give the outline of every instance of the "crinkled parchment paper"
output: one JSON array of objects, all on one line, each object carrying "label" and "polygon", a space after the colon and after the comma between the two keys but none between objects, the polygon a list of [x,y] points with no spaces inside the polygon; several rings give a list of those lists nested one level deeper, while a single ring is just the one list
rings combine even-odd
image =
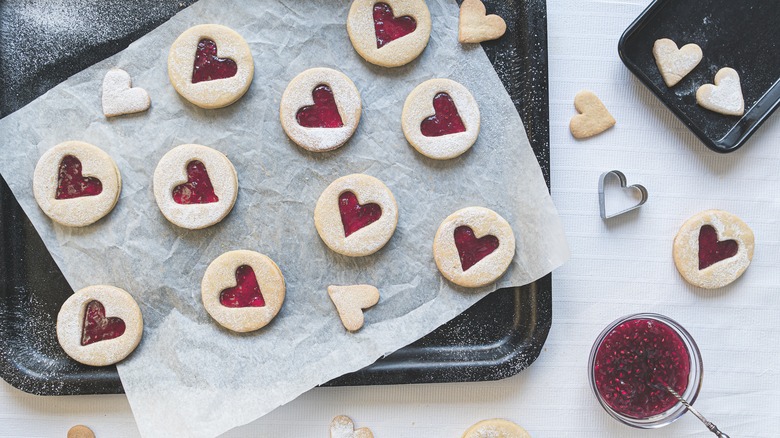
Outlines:
[{"label": "crinkled parchment paper", "polygon": [[[73,288],[105,283],[125,288],[139,301],[145,320],[145,336],[136,352],[119,365],[119,372],[143,436],[213,436],[260,417],[316,385],[362,367],[432,331],[498,287],[517,286],[536,280],[561,264],[568,254],[561,226],[517,112],[481,47],[462,47],[457,41],[458,7],[452,0],[429,0],[434,25],[430,43],[420,58],[403,68],[386,69],[366,64],[352,48],[344,28],[349,2],[303,0],[229,1],[204,0],[190,7],[119,54],[76,75],[17,112],[0,121],[0,170]],[[38,209],[31,192],[33,168],[43,151],[72,138],[95,144],[116,159],[124,184],[118,206],[100,222],[80,230],[55,225]],[[236,30],[249,42],[255,61],[255,78],[248,93],[231,107],[204,111],[179,98],[167,79],[167,52],[174,39],[191,25],[219,22]],[[241,190],[232,213],[218,225],[197,232],[180,229],[166,221],[155,204],[151,183],[154,167],[165,152],[182,143],[200,143],[224,152],[235,163]],[[200,300],[200,282],[207,265],[224,251],[247,248],[269,255],[282,268],[287,284],[287,297],[281,312],[269,326],[254,333],[239,335],[220,328],[206,313]],[[303,70],[324,65],[347,73],[361,92],[364,108],[357,134],[343,147],[328,154],[307,153],[287,139],[279,123],[279,100],[288,81]],[[374,256],[347,258],[328,250],[316,233],[312,215],[318,195],[336,178],[351,173],[365,173],[383,180],[394,193],[400,209],[398,228],[388,245]],[[432,240],[439,223],[454,210],[474,205],[495,209],[511,223],[518,241],[514,262],[497,285],[474,291],[455,287],[440,277],[432,257]],[[473,150],[456,159],[440,163],[423,157],[405,142],[399,120],[406,95],[418,84],[433,77],[450,77],[471,89],[482,111],[482,130]],[[106,120],[101,111],[100,93],[103,76],[111,66],[128,70],[135,84],[150,91],[153,106],[148,112]],[[379,304],[366,312],[366,326],[356,334],[346,333],[326,292],[327,285],[374,284],[382,291]]]}]

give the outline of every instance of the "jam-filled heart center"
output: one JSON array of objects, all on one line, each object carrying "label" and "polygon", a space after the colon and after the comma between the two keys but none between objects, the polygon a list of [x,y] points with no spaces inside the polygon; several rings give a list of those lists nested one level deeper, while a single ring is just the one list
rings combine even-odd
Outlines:
[{"label": "jam-filled heart center", "polygon": [[314,104],[300,108],[296,114],[296,119],[299,125],[308,128],[339,128],[344,126],[342,119],[337,106],[333,92],[329,86],[324,84],[320,84],[313,89],[312,94]]},{"label": "jam-filled heart center", "polygon": [[196,51],[192,79],[193,84],[206,81],[229,78],[235,76],[237,72],[237,65],[235,61],[229,58],[219,58],[217,55],[217,45],[213,40],[207,39],[203,39],[199,41]]},{"label": "jam-filled heart center", "polygon": [[187,173],[188,181],[175,187],[172,194],[175,202],[179,204],[201,204],[218,202],[219,199],[215,192],[204,164],[196,159],[187,163]]},{"label": "jam-filled heart center", "polygon": [[436,94],[433,100],[434,115],[428,117],[421,122],[420,128],[423,135],[427,137],[436,137],[456,133],[465,132],[466,128],[451,97],[447,93],[441,92]]},{"label": "jam-filled heart center", "polygon": [[345,191],[339,197],[339,209],[344,230],[346,237],[378,220],[382,214],[381,207],[375,203],[370,203],[361,205],[358,201],[356,195],[350,191]]},{"label": "jam-filled heart center", "polygon": [[375,3],[373,10],[373,15],[376,39],[377,48],[380,49],[387,44],[395,40],[411,33],[415,31],[417,23],[413,17],[407,15],[398,17],[394,17],[392,9],[387,3]]},{"label": "jam-filled heart center", "polygon": [[699,270],[702,270],[720,261],[733,257],[738,253],[739,246],[736,240],[729,240],[719,241],[717,231],[712,225],[704,225],[700,228],[699,235],[699,249],[698,253],[699,259]]},{"label": "jam-filled heart center", "polygon": [[454,232],[454,241],[459,254],[462,270],[466,271],[497,249],[499,245],[499,241],[497,237],[492,235],[487,235],[480,238],[476,237],[473,231],[470,227],[464,225],[456,228]]},{"label": "jam-filled heart center", "polygon": [[56,199],[68,199],[86,196],[94,196],[102,193],[102,183],[98,178],[92,177],[84,177],[82,174],[82,166],[80,160],[74,156],[70,155],[64,156],[59,165],[57,190],[55,196]]},{"label": "jam-filled heart center", "polygon": [[82,331],[81,344],[83,346],[102,341],[116,338],[120,336],[124,333],[126,328],[125,323],[121,318],[115,317],[106,317],[105,309],[101,302],[93,300],[87,303],[85,311]]},{"label": "jam-filled heart center", "polygon": [[256,278],[254,270],[249,265],[241,265],[236,270],[235,275],[237,286],[223,290],[220,294],[220,302],[223,306],[233,308],[256,307],[265,307],[265,301]]}]

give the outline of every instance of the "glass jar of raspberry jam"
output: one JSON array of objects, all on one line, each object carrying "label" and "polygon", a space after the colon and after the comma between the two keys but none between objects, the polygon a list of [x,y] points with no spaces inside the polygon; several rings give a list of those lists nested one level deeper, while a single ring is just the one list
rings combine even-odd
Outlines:
[{"label": "glass jar of raspberry jam", "polygon": [[703,370],[701,356],[695,341],[685,329],[668,317],[651,313],[640,313],[626,316],[615,321],[602,331],[592,348],[589,361],[589,376],[592,389],[603,408],[612,416],[623,423],[637,428],[655,428],[671,424],[687,410],[665,387],[670,386],[692,404],[696,399],[700,389]]}]

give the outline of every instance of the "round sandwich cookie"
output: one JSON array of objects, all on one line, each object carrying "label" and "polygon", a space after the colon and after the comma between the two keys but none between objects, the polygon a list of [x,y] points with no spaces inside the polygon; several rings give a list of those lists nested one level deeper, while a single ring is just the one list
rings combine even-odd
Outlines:
[{"label": "round sandwich cookie", "polygon": [[205,24],[192,27],[181,34],[172,45],[168,57],[168,73],[171,84],[180,95],[190,102],[202,108],[213,109],[225,107],[235,102],[245,94],[252,81],[254,69],[253,59],[248,44],[238,33],[225,26],[214,24]]},{"label": "round sandwich cookie", "polygon": [[201,283],[202,302],[209,315],[223,327],[236,332],[248,332],[257,330],[269,324],[281,309],[285,296],[285,282],[281,270],[269,257],[253,251],[237,250],[224,253],[215,259],[207,268]]},{"label": "round sandwich cookie", "polygon": [[143,336],[143,318],[139,307],[131,295],[122,289],[106,285],[96,285],[87,287],[76,292],[64,302],[60,310],[57,319],[57,338],[66,354],[80,363],[92,366],[104,366],[114,364],[124,359],[134,351]]},{"label": "round sandwich cookie", "polygon": [[66,226],[81,227],[94,223],[109,213],[117,203],[121,189],[121,178],[120,173],[113,159],[106,153],[97,147],[81,141],[68,141],[57,145],[42,155],[35,168],[33,179],[33,194],[42,211],[54,221]]},{"label": "round sandwich cookie", "polygon": [[445,219],[437,230],[433,245],[434,258],[439,270],[445,278],[458,285],[465,287],[479,287],[493,283],[503,275],[513,260],[515,251],[515,237],[510,225],[505,219],[492,210],[481,207],[469,207],[457,211]]},{"label": "round sandwich cookie", "polygon": [[674,240],[673,247],[673,255],[676,268],[685,280],[692,285],[707,289],[714,289],[726,286],[741,276],[748,267],[752,259],[754,251],[754,234],[745,222],[731,213],[720,210],[706,210],[691,217],[682,225]]},{"label": "round sandwich cookie", "polygon": [[463,434],[462,438],[531,438],[531,436],[525,429],[510,421],[502,419],[490,419],[478,422],[472,426]]}]

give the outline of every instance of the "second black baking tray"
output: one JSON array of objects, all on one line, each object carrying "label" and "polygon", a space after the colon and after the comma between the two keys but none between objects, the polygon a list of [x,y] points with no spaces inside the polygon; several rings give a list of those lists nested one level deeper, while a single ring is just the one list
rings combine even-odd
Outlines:
[{"label": "second black baking tray", "polygon": [[[73,292],[6,184],[1,180],[0,189],[0,377],[23,391],[43,395],[123,393],[121,382],[114,366],[97,368],[81,365],[67,357],[57,343],[55,330],[56,316],[62,304]],[[459,316],[420,340],[378,361],[365,369],[338,378],[325,385],[360,385],[494,380],[514,375],[532,363],[539,355],[550,328],[552,317],[552,281],[549,275],[527,286],[501,290],[489,295]],[[77,72],[122,50],[193,1],[137,0],[130,9],[126,0],[72,1],[72,8],[89,8],[96,20],[80,20],[70,32],[90,36],[80,40],[61,38],[56,52],[41,51],[35,40],[43,33],[59,31],[52,21],[52,28],[40,27],[40,21],[26,22],[21,16],[46,16],[50,3],[45,0],[0,2],[0,116],[7,116]],[[490,13],[497,13],[506,19],[509,28],[503,39],[482,44],[523,119],[531,143],[549,187],[549,138],[546,5],[544,0],[493,0],[485,2]],[[27,46],[29,50],[8,50]],[[102,29],[115,29],[111,32],[98,32]]]}]

